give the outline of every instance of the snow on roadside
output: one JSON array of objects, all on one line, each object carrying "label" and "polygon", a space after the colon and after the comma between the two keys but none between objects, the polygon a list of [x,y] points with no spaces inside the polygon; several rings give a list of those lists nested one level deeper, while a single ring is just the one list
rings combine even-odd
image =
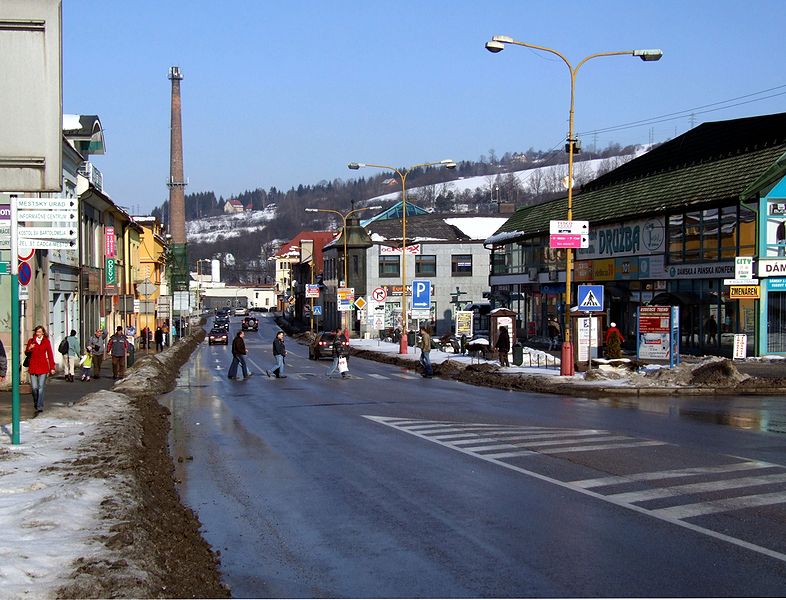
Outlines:
[{"label": "snow on roadside", "polygon": [[100,519],[100,504],[105,498],[115,495],[108,480],[73,476],[69,465],[84,455],[78,449],[102,434],[101,424],[109,422],[119,413],[128,409],[128,402],[115,394],[111,403],[96,398],[100,393],[89,396],[86,400],[66,409],[56,409],[20,423],[20,445],[10,445],[11,424],[3,424],[6,441],[0,449],[0,526],[4,534],[0,543],[0,578],[3,582],[3,598],[54,597],[56,591],[70,576],[74,560],[81,557],[102,555],[107,552],[97,537],[107,524]]}]

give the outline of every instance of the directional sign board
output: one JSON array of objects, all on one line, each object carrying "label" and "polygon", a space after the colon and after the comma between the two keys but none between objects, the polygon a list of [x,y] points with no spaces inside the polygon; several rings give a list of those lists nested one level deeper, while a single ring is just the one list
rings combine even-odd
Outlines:
[{"label": "directional sign board", "polygon": [[76,200],[68,198],[17,198],[17,208],[20,210],[76,210]]},{"label": "directional sign board", "polygon": [[604,289],[603,285],[578,285],[578,298],[579,302],[578,306],[579,310],[586,311],[603,311],[604,303]]},{"label": "directional sign board", "polygon": [[550,242],[549,244],[550,248],[589,248],[589,239],[588,235],[576,234],[552,234],[550,237]]},{"label": "directional sign board", "polygon": [[77,238],[77,232],[76,228],[60,227],[19,227],[18,228],[19,238],[38,238],[61,239],[65,239],[69,240]]},{"label": "directional sign board", "polygon": [[77,210],[19,210],[17,213],[17,220],[21,222],[32,221],[62,222],[73,221],[77,220]]},{"label": "directional sign board", "polygon": [[587,235],[589,232],[589,221],[557,220],[550,220],[550,234],[553,235],[566,234]]},{"label": "directional sign board", "polygon": [[21,238],[17,240],[17,246],[18,250],[33,249],[76,249],[76,241],[72,240],[45,239],[27,238]]}]

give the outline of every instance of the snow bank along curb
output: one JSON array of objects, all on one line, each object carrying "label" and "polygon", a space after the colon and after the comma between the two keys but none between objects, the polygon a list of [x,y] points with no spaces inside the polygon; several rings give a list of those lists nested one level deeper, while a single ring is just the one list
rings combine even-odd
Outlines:
[{"label": "snow bank along curb", "polygon": [[[466,364],[450,360],[433,365],[435,375],[477,385],[522,391],[589,396],[705,395],[763,395],[786,394],[786,378],[773,380],[757,378],[740,373],[731,360],[718,357],[711,357],[697,364],[684,363],[673,369],[663,369],[647,374],[625,372],[623,368],[611,371],[595,369],[589,378],[536,374],[507,373],[494,363]],[[421,367],[416,354],[410,357],[350,347],[351,355],[419,371]]]},{"label": "snow bank along curb", "polygon": [[[103,546],[70,564],[73,571],[57,592],[57,597],[115,597],[120,589],[124,597],[188,597],[204,594],[217,597],[229,595],[218,582],[218,561],[199,533],[200,522],[192,511],[183,507],[171,477],[174,467],[167,447],[168,411],[157,403],[155,396],[173,389],[180,368],[206,335],[200,327],[195,333],[159,354],[141,357],[128,371],[128,376],[114,385],[114,390],[89,395],[76,406],[113,405],[120,407],[115,418],[100,423],[91,444],[79,447],[79,459],[73,462],[80,476],[90,480],[106,482],[108,492],[91,514],[101,515],[95,537]],[[176,587],[184,579],[191,587]]]}]

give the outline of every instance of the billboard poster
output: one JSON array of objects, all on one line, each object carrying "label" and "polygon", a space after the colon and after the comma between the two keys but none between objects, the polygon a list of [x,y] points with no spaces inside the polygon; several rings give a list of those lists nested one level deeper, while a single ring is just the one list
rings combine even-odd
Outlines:
[{"label": "billboard poster", "polygon": [[458,337],[465,335],[469,338],[471,338],[473,334],[473,311],[456,311],[455,324],[455,335]]},{"label": "billboard poster", "polygon": [[639,308],[637,344],[637,358],[643,359],[666,360],[670,359],[671,326],[671,306],[643,306]]}]

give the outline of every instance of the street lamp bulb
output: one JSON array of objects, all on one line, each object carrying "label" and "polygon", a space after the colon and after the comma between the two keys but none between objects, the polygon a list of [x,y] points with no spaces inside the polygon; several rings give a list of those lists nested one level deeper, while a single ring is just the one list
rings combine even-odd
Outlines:
[{"label": "street lamp bulb", "polygon": [[658,49],[642,49],[633,51],[633,56],[638,56],[644,61],[657,61],[661,59],[663,55],[662,50]]},{"label": "street lamp bulb", "polygon": [[353,162],[348,164],[348,168],[352,170],[357,170],[365,166],[365,165],[366,164]]},{"label": "street lamp bulb", "polygon": [[501,52],[504,48],[504,43],[494,40],[490,40],[492,41],[486,42],[485,47],[488,51],[493,53],[497,53]]}]

